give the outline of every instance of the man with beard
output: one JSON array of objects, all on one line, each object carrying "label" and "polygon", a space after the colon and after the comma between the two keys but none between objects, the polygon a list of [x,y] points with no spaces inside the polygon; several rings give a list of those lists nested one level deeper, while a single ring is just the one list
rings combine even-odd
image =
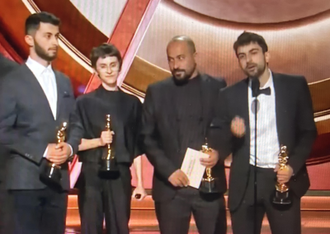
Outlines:
[{"label": "man with beard", "polygon": [[[53,15],[45,12],[29,15],[25,23],[25,40],[30,49],[29,57],[25,63],[2,79],[0,87],[0,144],[11,150],[7,165],[6,185],[13,200],[14,228],[13,234],[35,234],[40,233],[63,234],[65,230],[65,222],[67,203],[67,193],[69,189],[68,160],[78,149],[83,130],[73,111],[75,102],[70,80],[60,72],[53,70],[51,62],[57,57],[60,20]],[[53,163],[61,166],[61,185],[54,187],[40,179],[41,168],[49,163]],[[67,142],[57,143],[56,132],[63,122],[68,122]]]},{"label": "man with beard", "polygon": [[188,147],[199,151],[205,142],[208,127],[213,117],[215,102],[221,88],[227,86],[222,78],[215,79],[205,74],[199,73],[195,59],[197,55],[194,43],[188,36],[176,36],[169,43],[167,47],[167,58],[172,77],[151,85],[147,89],[143,110],[142,120],[143,124],[142,131],[142,136],[147,157],[154,167],[154,171],[152,195],[155,202],[156,213],[160,228],[161,234],[184,234],[188,233],[191,216],[193,214],[199,233],[204,234],[216,233],[221,234],[226,232],[226,214],[223,194],[226,190],[226,185],[223,162],[218,161],[218,154],[213,149],[208,159],[201,160],[201,164],[212,169],[212,176],[218,178],[218,185],[219,193],[210,194],[202,193],[197,189],[190,187],[187,175],[180,169],[186,151]]},{"label": "man with beard", "polygon": [[[8,157],[8,150],[4,147],[0,145],[0,203],[1,207],[0,212],[0,234],[6,234],[10,232],[11,231],[9,231],[12,225],[11,220],[10,221],[11,216],[9,215],[11,210],[10,208],[10,204],[11,204],[9,196],[5,186],[5,167]],[[19,66],[17,63],[8,59],[1,54],[0,55],[0,83],[2,78]]]},{"label": "man with beard", "polygon": [[[262,36],[249,32],[243,32],[234,44],[234,48],[240,67],[248,77],[221,92],[216,110],[216,117],[213,122],[218,124],[219,131],[212,131],[219,139],[217,148],[222,161],[232,152],[232,160],[229,187],[229,207],[231,214],[233,233],[238,234],[252,233],[256,234],[261,232],[262,220],[266,212],[273,234],[301,234],[300,205],[300,199],[307,191],[310,185],[305,163],[311,151],[314,140],[317,134],[313,116],[312,102],[307,83],[304,77],[275,73],[268,68],[270,57],[267,44]],[[288,183],[291,204],[285,205],[276,205],[273,201],[275,194],[275,185],[276,181],[281,184]],[[287,167],[280,170],[278,164],[281,145],[286,145],[289,157]],[[257,130],[255,126],[255,106],[257,102]],[[255,142],[255,134],[257,134],[257,142]]]}]

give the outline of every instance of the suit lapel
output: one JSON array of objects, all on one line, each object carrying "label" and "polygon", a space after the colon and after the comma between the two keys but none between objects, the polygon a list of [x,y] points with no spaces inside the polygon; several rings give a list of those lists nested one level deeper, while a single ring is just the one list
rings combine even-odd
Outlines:
[{"label": "suit lapel", "polygon": [[[211,93],[212,95],[210,84],[210,79],[205,75],[201,75],[201,97],[202,103],[201,101],[202,113],[202,122],[205,123],[206,121],[206,124],[203,124],[203,126],[208,126],[210,123],[211,119],[209,119],[210,114],[209,116],[210,111],[212,111],[211,104]],[[207,127],[204,129],[204,138],[207,134]]]},{"label": "suit lapel", "polygon": [[249,109],[250,109],[248,93],[249,85],[249,78],[247,78],[241,82],[240,90],[237,97],[238,102],[235,102],[240,113],[237,114],[242,117],[245,121],[246,128],[246,132],[245,137],[247,142],[250,142],[250,122]]},{"label": "suit lapel", "polygon": [[285,109],[286,111],[285,105],[286,101],[285,100],[285,96],[283,92],[286,88],[284,83],[280,81],[280,75],[275,73],[272,73],[275,92],[276,117],[276,121],[278,136],[279,144],[283,144],[283,140],[285,139],[284,135],[284,129],[281,127],[284,126],[284,122],[286,117]]},{"label": "suit lapel", "polygon": [[176,98],[176,87],[172,77],[172,79],[168,81],[167,85],[168,87],[162,90],[164,91],[163,96],[164,96],[166,100],[164,100],[166,107],[167,105],[166,111],[169,118],[167,119],[172,122],[169,124],[173,124],[176,129],[177,129],[177,122],[181,120],[179,120],[178,111],[178,104]]},{"label": "suit lapel", "polygon": [[172,127],[172,131],[174,135],[174,137],[178,140],[174,141],[177,144],[176,147],[179,147],[181,141],[179,135],[180,135],[179,130],[178,123],[180,119],[178,115],[178,104],[176,98],[176,87],[173,80],[173,76],[166,84],[168,87],[162,90],[165,92],[162,94],[165,98],[164,102],[167,103],[164,105],[168,107],[163,110],[166,110],[166,115],[169,122],[169,126]]},{"label": "suit lapel", "polygon": [[63,103],[63,99],[66,92],[63,86],[62,82],[60,82],[60,75],[58,71],[53,70],[55,74],[56,79],[57,95],[57,103],[56,120],[58,120],[60,118],[61,110]]}]

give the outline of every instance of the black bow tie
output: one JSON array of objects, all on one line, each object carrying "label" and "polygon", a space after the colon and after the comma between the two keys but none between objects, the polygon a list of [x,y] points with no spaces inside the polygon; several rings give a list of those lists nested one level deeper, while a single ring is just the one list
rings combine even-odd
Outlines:
[{"label": "black bow tie", "polygon": [[266,87],[268,88],[262,89],[259,90],[259,94],[261,94],[270,95],[271,94],[271,90],[270,87]]}]

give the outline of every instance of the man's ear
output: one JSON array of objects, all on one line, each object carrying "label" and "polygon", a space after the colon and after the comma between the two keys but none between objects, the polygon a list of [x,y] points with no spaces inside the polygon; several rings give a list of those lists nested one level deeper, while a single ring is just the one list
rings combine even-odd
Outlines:
[{"label": "man's ear", "polygon": [[271,57],[269,52],[265,52],[264,56],[265,54],[265,60],[267,64],[268,64],[270,60],[270,56]]},{"label": "man's ear", "polygon": [[34,47],[34,40],[32,35],[25,35],[25,39],[24,37],[25,41],[29,47]]}]

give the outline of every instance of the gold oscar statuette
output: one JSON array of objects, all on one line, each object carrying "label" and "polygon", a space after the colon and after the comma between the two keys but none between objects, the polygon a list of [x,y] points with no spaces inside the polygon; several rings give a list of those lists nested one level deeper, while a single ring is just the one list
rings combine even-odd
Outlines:
[{"label": "gold oscar statuette", "polygon": [[[212,177],[212,169],[208,167],[207,167],[205,171],[205,174],[203,179],[202,180],[199,190],[204,193],[218,193],[218,190],[215,182],[216,180],[216,178]],[[209,148],[207,141],[207,139],[205,139],[205,143],[206,144],[202,145],[202,152],[204,153],[208,153],[212,151],[211,148]]]},{"label": "gold oscar statuette", "polygon": [[[45,180],[55,185],[60,185],[61,177],[61,166],[54,163],[52,163],[48,161],[47,164],[41,174],[41,177]],[[63,122],[61,127],[57,132],[56,139],[57,137],[57,143],[65,142],[66,138],[66,136],[67,122]]]},{"label": "gold oscar statuette", "polygon": [[[115,156],[115,150],[113,144],[109,143],[108,145],[107,143],[106,149],[103,154],[101,160],[101,166],[100,170],[102,173],[107,172],[117,172],[118,170],[116,163]],[[110,114],[107,114],[106,117],[106,123],[105,130],[107,131],[111,131],[111,121]]]},{"label": "gold oscar statuette", "polygon": [[[287,183],[282,184],[278,182],[276,182],[275,187],[275,195],[273,199],[273,203],[277,204],[286,205],[291,204],[291,201],[289,195],[289,187]],[[286,170],[287,168],[288,159],[289,159],[287,148],[285,145],[281,145],[280,150],[280,152],[278,156],[279,168],[279,170]]]}]

